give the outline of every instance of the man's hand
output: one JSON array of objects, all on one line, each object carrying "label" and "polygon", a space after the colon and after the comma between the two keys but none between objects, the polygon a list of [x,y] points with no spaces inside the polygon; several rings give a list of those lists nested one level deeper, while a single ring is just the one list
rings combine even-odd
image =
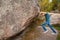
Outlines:
[{"label": "man's hand", "polygon": [[42,16],[46,15],[44,13],[40,13],[41,17]]}]

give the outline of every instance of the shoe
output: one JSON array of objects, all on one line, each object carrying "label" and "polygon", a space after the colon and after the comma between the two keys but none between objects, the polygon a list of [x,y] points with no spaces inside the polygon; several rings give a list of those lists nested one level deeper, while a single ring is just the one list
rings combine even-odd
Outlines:
[{"label": "shoe", "polygon": [[43,32],[45,33],[49,32],[47,31],[49,30],[45,31]]},{"label": "shoe", "polygon": [[51,33],[52,35],[56,35],[58,33]]}]

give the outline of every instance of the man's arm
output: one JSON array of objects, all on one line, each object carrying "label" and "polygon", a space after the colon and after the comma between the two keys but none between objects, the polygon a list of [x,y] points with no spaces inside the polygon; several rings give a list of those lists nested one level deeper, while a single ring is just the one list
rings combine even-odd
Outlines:
[{"label": "man's arm", "polygon": [[[40,12],[40,15],[43,16],[47,13],[45,12]],[[50,16],[54,14],[52,13],[50,13],[48,12]]]}]

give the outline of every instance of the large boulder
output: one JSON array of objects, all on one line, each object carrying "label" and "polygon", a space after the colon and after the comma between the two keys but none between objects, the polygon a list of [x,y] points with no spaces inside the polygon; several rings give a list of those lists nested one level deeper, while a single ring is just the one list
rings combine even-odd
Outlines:
[{"label": "large boulder", "polygon": [[12,36],[20,32],[26,28],[28,26],[26,25],[30,25],[29,24],[33,18],[37,16],[38,14],[38,7],[37,0],[0,0],[0,39],[3,38],[7,38]]}]

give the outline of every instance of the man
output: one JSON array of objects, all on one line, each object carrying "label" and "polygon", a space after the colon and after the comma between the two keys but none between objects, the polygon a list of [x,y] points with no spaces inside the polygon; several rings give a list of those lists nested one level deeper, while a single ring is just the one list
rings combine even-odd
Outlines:
[{"label": "man", "polygon": [[45,34],[48,30],[45,28],[46,24],[48,25],[51,30],[52,30],[53,34],[56,34],[56,32],[52,26],[51,27],[50,20],[50,16],[47,12],[45,15],[45,19],[46,19],[44,23],[41,25],[44,30],[44,32]]}]

